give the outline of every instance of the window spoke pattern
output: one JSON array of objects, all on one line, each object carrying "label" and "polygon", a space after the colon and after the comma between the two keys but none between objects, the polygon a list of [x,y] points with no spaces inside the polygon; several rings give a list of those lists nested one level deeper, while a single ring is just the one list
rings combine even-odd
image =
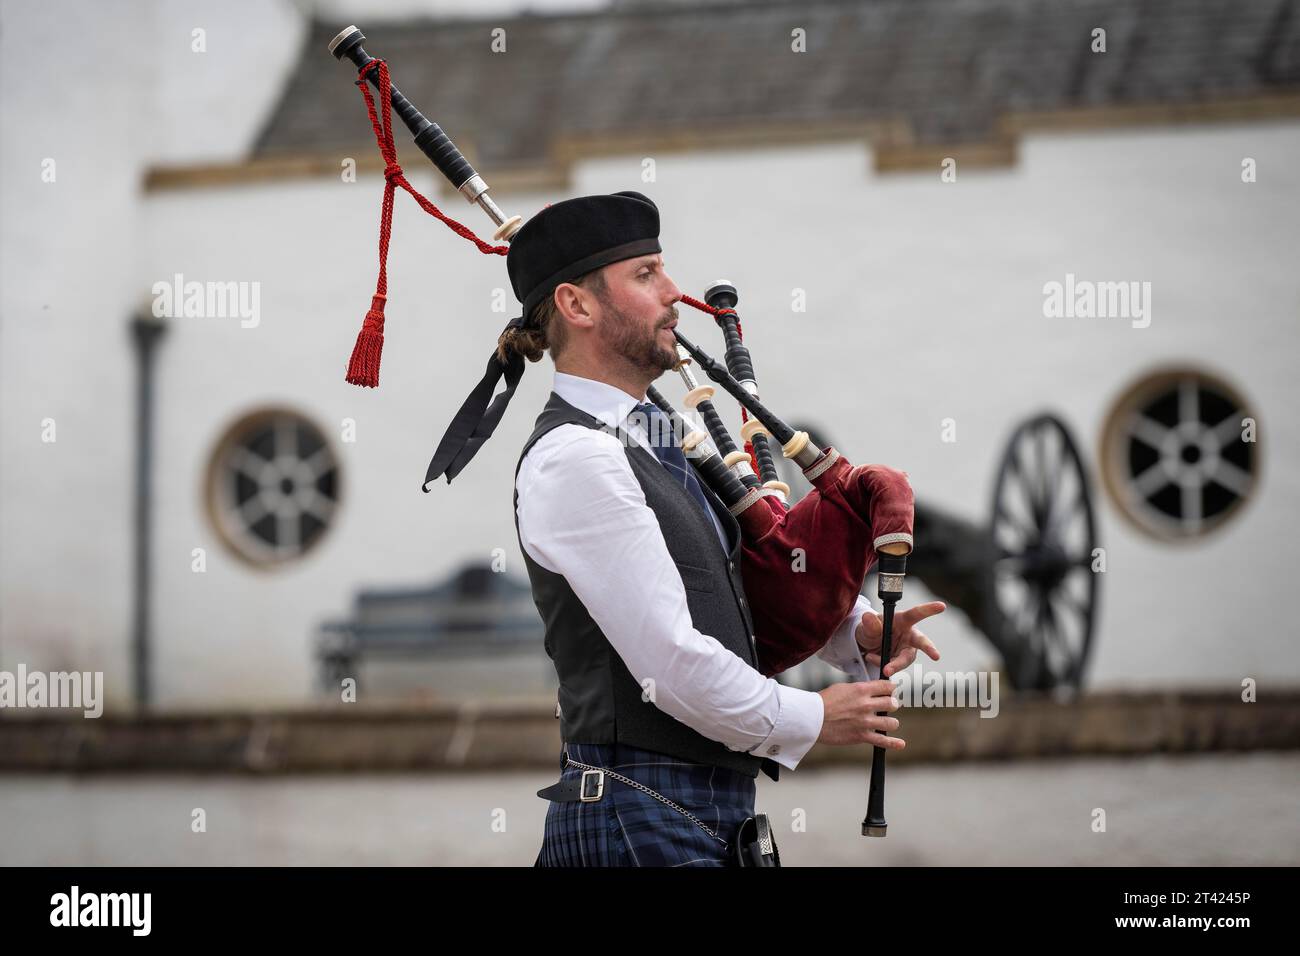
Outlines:
[{"label": "window spoke pattern", "polygon": [[267,410],[245,417],[225,434],[212,458],[208,483],[210,512],[223,539],[240,556],[258,565],[275,565],[294,560],[307,552],[320,540],[334,519],[339,499],[339,464],[320,430],[298,413],[286,410]]},{"label": "window spoke pattern", "polygon": [[1165,540],[1193,539],[1224,523],[1253,492],[1258,472],[1257,444],[1247,440],[1247,419],[1253,418],[1240,396],[1224,382],[1193,369],[1163,371],[1144,380],[1126,393],[1108,419],[1103,444],[1103,464],[1109,490],[1126,516],[1146,532]]}]

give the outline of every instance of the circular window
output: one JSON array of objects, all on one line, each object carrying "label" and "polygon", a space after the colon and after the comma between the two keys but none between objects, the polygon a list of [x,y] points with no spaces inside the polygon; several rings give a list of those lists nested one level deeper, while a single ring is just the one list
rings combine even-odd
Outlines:
[{"label": "circular window", "polygon": [[208,469],[208,500],[211,517],[222,539],[241,557],[259,565],[276,565],[300,557],[317,544],[330,524],[338,504],[340,487],[338,463],[322,432],[300,414],[283,408],[256,412],[233,424],[220,441]]},{"label": "circular window", "polygon": [[1151,374],[1129,389],[1119,400],[1103,426],[1102,463],[1106,487],[1124,515],[1141,529],[1165,540],[1185,540],[1205,534],[1226,522],[1253,493],[1258,479],[1259,453],[1255,439],[1256,419],[1243,398],[1228,384],[1209,374],[1191,369],[1172,369]]}]

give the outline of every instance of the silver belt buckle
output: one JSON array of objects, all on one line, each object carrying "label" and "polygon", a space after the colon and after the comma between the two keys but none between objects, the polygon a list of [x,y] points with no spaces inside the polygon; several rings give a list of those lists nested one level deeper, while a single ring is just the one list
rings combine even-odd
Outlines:
[{"label": "silver belt buckle", "polygon": [[[604,771],[599,769],[592,769],[590,770],[584,770],[581,777],[580,798],[581,802],[594,802],[600,800],[603,793],[604,779]],[[596,788],[594,795],[588,796],[588,779],[589,775],[594,775]]]}]

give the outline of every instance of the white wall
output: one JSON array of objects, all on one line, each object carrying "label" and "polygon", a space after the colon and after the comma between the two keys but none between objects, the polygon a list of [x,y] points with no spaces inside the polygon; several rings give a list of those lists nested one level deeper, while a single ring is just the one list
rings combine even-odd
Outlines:
[{"label": "white wall", "polygon": [[[85,2],[5,3],[0,17],[0,297],[0,667],[103,670],[113,700],[129,695],[130,583],[134,369],[127,322],[149,293],[137,280],[144,265],[142,177],[151,163],[241,157],[293,63],[303,30],[292,5],[245,0],[225,3],[178,4],[147,0],[126,5]],[[206,29],[207,52],[191,50],[193,29]],[[54,419],[56,442],[41,442],[43,419]],[[41,181],[45,158],[55,160],[55,182]]]},{"label": "white wall", "polygon": [[[1253,125],[1033,138],[1015,170],[963,173],[949,186],[928,175],[873,177],[855,145],[658,158],[657,183],[639,184],[639,157],[601,160],[578,170],[573,194],[642,187],[661,205],[666,263],[682,289],[697,294],[720,273],[738,282],[747,335],[769,403],[786,417],[809,416],[832,431],[855,462],[882,461],[909,471],[919,496],[984,524],[997,460],[1014,423],[1044,406],[1063,413],[1095,469],[1101,419],[1120,391],[1154,363],[1189,359],[1221,372],[1254,402],[1264,427],[1263,489],[1237,521],[1205,542],[1175,548],[1143,538],[1121,521],[1098,484],[1095,490],[1110,563],[1092,677],[1094,685],[1209,682],[1248,676],[1295,680],[1300,670],[1271,599],[1281,582],[1298,500],[1288,409],[1297,397],[1290,370],[1297,280],[1285,270],[1288,224],[1276,212],[1300,194],[1282,159],[1300,144],[1296,126]],[[176,520],[160,532],[160,548],[174,557],[159,573],[167,600],[162,630],[176,635],[168,686],[190,693],[291,694],[309,679],[304,637],[318,613],[344,607],[356,585],[425,581],[503,546],[521,574],[509,502],[517,454],[549,389],[550,361],[531,367],[503,425],[461,479],[423,496],[417,488],[437,436],[480,371],[506,315],[491,312],[492,290],[505,287],[504,263],[485,257],[404,201],[397,208],[383,383],[374,393],[343,384],[342,372],[372,284],[379,178],[353,183],[331,180],[158,195],[149,201],[150,277],[172,274],[263,282],[261,327],[241,330],[233,320],[179,320],[164,357],[163,472],[181,477],[159,501]],[[358,420],[358,442],[342,446],[349,488],[339,523],[327,544],[296,568],[268,576],[219,558],[205,577],[188,572],[190,546],[220,555],[195,493],[212,444],[225,422],[246,407],[291,400],[335,433],[345,416]],[[1042,317],[1042,285],[1071,271],[1081,278],[1152,281],[1151,327],[1114,319],[1049,320]],[[933,626],[956,666],[988,659],[987,646],[955,612]],[[502,196],[507,210],[531,216],[550,196]],[[1244,186],[1236,174],[1241,154],[1259,160],[1262,182]],[[698,341],[714,343],[710,322],[686,315]],[[789,311],[792,288],[808,290],[808,313]],[[957,418],[958,443],[940,442],[940,421]],[[1214,587],[1231,567],[1234,592],[1222,598]],[[246,674],[249,657],[269,665],[259,679]],[[808,196],[804,178],[828,185],[823,196]],[[465,221],[487,232],[481,214]]]},{"label": "white wall", "polygon": [[[138,0],[110,4],[94,0],[33,0],[0,6],[0,356],[0,668],[104,670],[111,701],[129,698],[132,468],[135,375],[128,320],[147,300],[156,264],[143,257],[143,178],[150,165],[233,160],[246,156],[305,41],[306,18],[313,14],[341,21],[404,15],[460,15],[484,10],[479,0],[259,0]],[[494,0],[488,10],[584,8],[584,2]],[[41,441],[45,419],[54,419],[56,442]],[[55,160],[55,182],[42,181],[43,161]],[[205,31],[206,51],[193,50],[195,29]],[[159,501],[168,494],[166,473],[160,476]],[[166,697],[171,680],[163,673],[158,688]]]},{"label": "white wall", "polygon": [[[5,410],[0,465],[0,666],[104,668],[113,695],[127,694],[133,370],[125,323],[152,283],[180,271],[188,279],[261,282],[261,325],[244,330],[235,319],[177,319],[160,348],[154,616],[160,699],[167,706],[303,701],[315,676],[309,641],[320,619],[346,612],[356,587],[428,582],[501,546],[522,575],[510,507],[514,462],[549,389],[551,362],[530,366],[505,422],[462,477],[425,495],[417,489],[438,436],[482,368],[507,314],[491,312],[493,289],[509,289],[503,261],[484,256],[401,197],[396,211],[382,385],[372,392],[343,383],[344,366],[373,288],[380,178],[310,180],[141,195],[137,181],[149,162],[241,156],[298,47],[293,8],[273,8],[283,30],[233,31],[253,5],[212,8],[208,60],[187,52],[191,16],[159,3],[127,26],[96,6],[78,7],[78,32],[54,9],[4,11],[4,217],[0,392]],[[960,172],[954,185],[930,173],[873,175],[868,151],[854,144],[657,156],[657,183],[640,182],[641,156],[597,160],[578,168],[570,195],[639,188],[660,203],[668,272],[694,296],[719,275],[734,280],[765,398],[778,413],[824,424],[854,462],[880,461],[909,471],[919,498],[985,523],[996,461],[1015,422],[1045,406],[1066,416],[1095,471],[1100,427],[1111,402],[1142,371],[1171,360],[1206,364],[1242,390],[1261,416],[1264,472],[1259,496],[1222,533],[1185,547],[1162,545],[1131,531],[1096,484],[1109,567],[1091,677],[1094,686],[1298,680],[1300,665],[1277,594],[1285,591],[1300,502],[1295,436],[1296,242],[1298,124],[1257,123],[1028,137],[1014,169]],[[244,411],[274,402],[297,405],[328,431],[344,461],[344,498],[337,522],[320,548],[292,568],[256,572],[225,553],[202,509],[203,472],[220,432]],[[1043,319],[1042,285],[1069,272],[1083,278],[1153,282],[1153,323],[1145,330],[1121,320]],[[929,628],[953,667],[989,661],[989,649],[954,609]],[[500,195],[506,210],[529,217],[558,195]],[[45,84],[14,53],[31,43],[46,51]],[[404,141],[399,145],[418,187],[431,191],[433,180]],[[168,50],[160,64],[119,55],[127,31],[136,49]],[[455,199],[444,206],[485,235],[488,220]],[[716,345],[710,323],[683,306],[685,328]],[[57,185],[39,182],[41,156],[59,158]],[[339,110],[361,108],[349,81],[339,76]],[[1259,183],[1240,183],[1241,157],[1259,161]],[[58,443],[40,443],[40,419],[58,420]],[[228,82],[253,67],[268,71],[264,85]],[[191,573],[191,548],[207,548],[208,572]],[[356,444],[338,442],[340,421],[358,421]],[[940,442],[940,421],[957,419],[959,442]],[[807,289],[808,312],[789,311],[793,288]],[[171,85],[159,87],[152,67],[165,68]]]}]

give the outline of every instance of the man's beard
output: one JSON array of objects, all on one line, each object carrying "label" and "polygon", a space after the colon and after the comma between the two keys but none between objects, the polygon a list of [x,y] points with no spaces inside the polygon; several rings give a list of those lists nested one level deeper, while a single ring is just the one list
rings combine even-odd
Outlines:
[{"label": "man's beard", "polygon": [[648,330],[626,313],[616,308],[609,301],[601,301],[608,319],[600,325],[602,341],[611,351],[620,356],[638,371],[662,373],[675,367],[679,361],[675,348],[663,346],[659,340],[659,331],[677,318],[677,310],[673,308],[659,319],[653,328]]}]

